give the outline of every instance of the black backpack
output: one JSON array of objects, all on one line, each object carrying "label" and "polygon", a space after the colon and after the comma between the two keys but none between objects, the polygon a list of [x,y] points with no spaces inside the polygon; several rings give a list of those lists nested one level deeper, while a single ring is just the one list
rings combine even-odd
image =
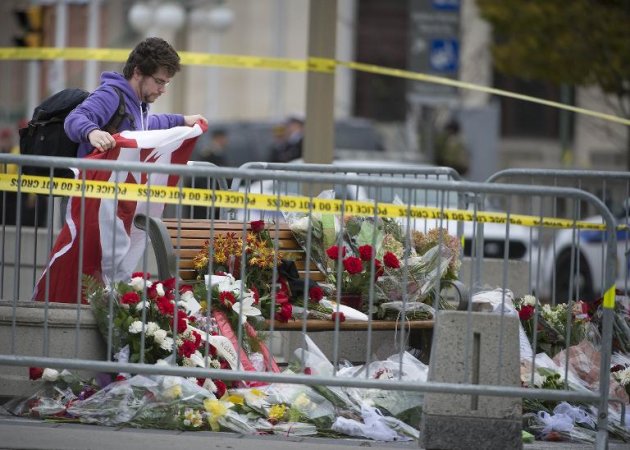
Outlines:
[{"label": "black backpack", "polygon": [[[61,91],[44,100],[41,104],[34,109],[33,116],[26,127],[19,130],[20,140],[20,153],[26,155],[72,157],[77,157],[78,144],[69,139],[64,130],[64,121],[66,117],[72,110],[83,102],[90,95],[87,91],[77,88],[69,88]],[[108,123],[102,129],[112,134],[116,133],[123,119],[127,116],[122,92],[114,86],[119,98],[118,108]],[[23,174],[30,175],[50,176],[50,168],[45,166],[23,166]],[[63,168],[54,168],[54,177],[74,178],[71,170]]]}]

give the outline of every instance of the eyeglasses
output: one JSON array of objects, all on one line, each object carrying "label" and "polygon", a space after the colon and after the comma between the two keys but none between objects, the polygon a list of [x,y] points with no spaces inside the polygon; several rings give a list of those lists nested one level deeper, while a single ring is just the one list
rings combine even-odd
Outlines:
[{"label": "eyeglasses", "polygon": [[150,75],[150,76],[158,86],[162,87],[166,87],[170,85],[170,81],[168,81],[158,78],[152,75]]}]

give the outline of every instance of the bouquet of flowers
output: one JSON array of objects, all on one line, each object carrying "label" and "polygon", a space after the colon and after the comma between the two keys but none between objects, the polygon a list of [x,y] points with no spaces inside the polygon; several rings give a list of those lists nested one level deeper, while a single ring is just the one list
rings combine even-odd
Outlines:
[{"label": "bouquet of flowers", "polygon": [[[207,275],[229,273],[238,281],[244,271],[244,284],[251,289],[257,291],[260,296],[270,293],[273,280],[274,265],[279,266],[282,260],[282,254],[275,254],[273,243],[263,220],[252,221],[244,239],[239,234],[232,232],[215,235],[212,243],[206,241],[202,249],[194,258],[194,266],[200,280]],[[241,265],[243,260],[245,265],[243,272]]]},{"label": "bouquet of flowers", "polygon": [[[531,344],[536,346],[536,352],[544,352],[552,357],[565,348],[577,344],[587,337],[591,325],[588,313],[588,305],[582,301],[574,302],[571,309],[565,304],[558,304],[554,306],[547,304],[541,306],[536,298],[531,295],[527,295],[515,301],[515,306],[524,329]],[[567,339],[568,326],[570,329],[570,334]]]},{"label": "bouquet of flowers", "polygon": [[[190,286],[184,285],[175,291],[175,279],[151,282],[149,273],[139,272],[132,274],[131,281],[114,283],[112,287],[104,286],[89,276],[84,277],[84,293],[93,310],[101,334],[107,339],[111,328],[113,339],[113,349],[120,362],[168,363],[192,367],[208,367],[228,369],[235,366],[234,349],[226,339],[218,335],[216,324],[206,321],[198,314],[201,308],[194,295]],[[216,380],[209,385],[216,392],[218,388],[216,383],[223,384],[220,380]],[[111,323],[109,314],[110,302],[112,310]],[[201,378],[200,385],[204,384],[206,380]]]},{"label": "bouquet of flowers", "polygon": [[[616,290],[615,295],[615,313],[613,317],[613,350],[626,354],[630,354],[630,297],[620,290]],[[603,299],[602,297],[590,305],[589,312],[591,314],[593,323],[601,330],[601,321],[603,313],[602,305]]]}]

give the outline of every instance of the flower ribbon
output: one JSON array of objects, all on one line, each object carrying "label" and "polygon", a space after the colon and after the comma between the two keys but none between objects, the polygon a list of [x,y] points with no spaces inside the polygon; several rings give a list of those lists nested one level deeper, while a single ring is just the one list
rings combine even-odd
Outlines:
[{"label": "flower ribbon", "polygon": [[574,429],[574,424],[573,420],[569,415],[562,413],[551,415],[544,411],[539,411],[537,414],[538,419],[545,425],[544,429],[541,431],[544,436],[552,431],[565,432],[570,432]]}]

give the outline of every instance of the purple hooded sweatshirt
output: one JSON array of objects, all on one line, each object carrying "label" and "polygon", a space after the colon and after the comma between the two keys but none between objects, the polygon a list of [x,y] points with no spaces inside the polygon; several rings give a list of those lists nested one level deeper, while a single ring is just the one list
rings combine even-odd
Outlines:
[{"label": "purple hooded sweatshirt", "polygon": [[[104,72],[101,76],[101,85],[82,103],[73,110],[65,119],[64,128],[67,135],[72,141],[79,143],[78,157],[83,157],[92,152],[93,148],[89,142],[88,135],[91,131],[105,126],[115,114],[119,104],[119,97],[113,86],[119,87],[123,95],[127,117],[123,119],[117,131],[134,130],[166,129],[184,125],[184,115],[172,114],[148,114],[149,105],[141,102],[129,83],[121,74],[114,72]],[[129,120],[129,116],[133,117],[133,121]]]}]

